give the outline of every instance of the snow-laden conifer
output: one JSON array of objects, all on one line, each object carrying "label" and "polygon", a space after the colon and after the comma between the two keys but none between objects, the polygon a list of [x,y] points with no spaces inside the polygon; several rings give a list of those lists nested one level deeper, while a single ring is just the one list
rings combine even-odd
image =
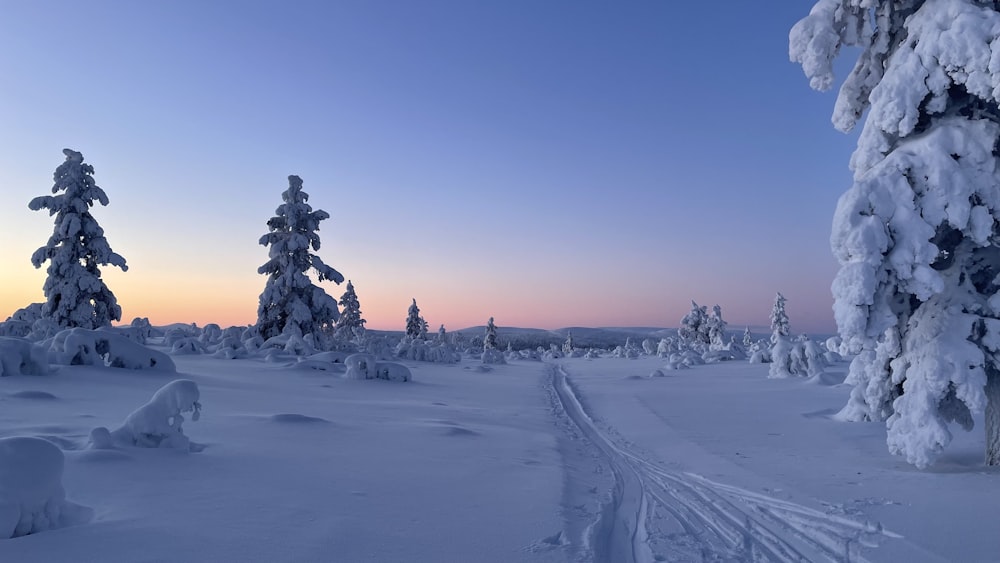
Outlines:
[{"label": "snow-laden conifer", "polygon": [[313,209],[307,202],[309,197],[302,189],[302,181],[297,175],[288,176],[289,187],[282,195],[283,203],[276,209],[275,214],[267,223],[270,232],[261,237],[259,243],[269,247],[269,259],[257,272],[268,276],[264,290],[260,296],[257,325],[260,336],[266,340],[282,334],[300,338],[308,334],[319,335],[324,328],[331,328],[339,317],[337,302],[321,288],[312,283],[306,273],[311,269],[316,271],[319,281],[332,281],[340,285],[345,277],[310,251],[318,251],[320,247],[319,223],[330,217],[326,211]]},{"label": "snow-laden conifer", "polygon": [[682,341],[689,346],[705,346],[709,344],[707,319],[708,320],[707,310],[705,306],[699,306],[693,299],[691,311],[684,316],[681,320],[681,325],[678,330],[678,334]]},{"label": "snow-laden conifer", "polygon": [[347,339],[351,339],[363,332],[366,321],[362,316],[359,300],[352,282],[348,280],[345,291],[338,304],[341,305],[340,316],[336,324],[336,330],[338,334]]},{"label": "snow-laden conifer", "polygon": [[422,318],[420,315],[420,310],[414,298],[408,310],[408,314],[406,319],[405,336],[410,339],[419,339],[421,333],[424,327],[424,323]]},{"label": "snow-laden conifer", "polygon": [[790,333],[790,327],[789,318],[785,310],[786,299],[779,291],[776,295],[770,316],[772,334],[771,343],[776,343],[779,336],[789,337]]},{"label": "snow-laden conifer", "polygon": [[800,63],[814,88],[827,89],[833,84],[833,61],[845,45],[860,48],[859,58],[840,90],[832,121],[839,130],[848,131],[868,112],[853,159],[854,186],[840,198],[830,243],[841,266],[833,285],[835,315],[844,348],[857,354],[847,379],[855,388],[841,416],[851,420],[887,420],[889,449],[919,467],[928,466],[951,440],[950,421],[971,429],[975,414],[985,412],[987,465],[1000,465],[1000,278],[997,220],[1000,216],[1000,171],[997,146],[1000,139],[1000,14],[996,3],[973,0],[822,0],[790,31],[791,60]]},{"label": "snow-laden conifer", "polygon": [[55,215],[55,228],[47,243],[34,252],[31,258],[32,263],[37,269],[48,260],[47,276],[43,289],[46,299],[42,314],[60,327],[92,329],[107,326],[121,318],[121,310],[114,295],[103,282],[99,266],[108,265],[119,267],[126,272],[128,268],[124,258],[111,250],[103,231],[90,211],[96,201],[105,206],[109,203],[108,197],[93,179],[94,167],[84,163],[82,153],[69,149],[62,149],[66,159],[54,172],[53,196],[40,196],[31,200],[28,207],[33,210],[48,209],[50,216]]},{"label": "snow-laden conifer", "polygon": [[493,317],[490,317],[485,329],[483,340],[482,362],[488,364],[502,364],[506,363],[503,353],[499,350],[497,332]]},{"label": "snow-laden conifer", "polygon": [[745,329],[742,342],[745,349],[748,351],[754,342],[749,326],[748,325]]}]

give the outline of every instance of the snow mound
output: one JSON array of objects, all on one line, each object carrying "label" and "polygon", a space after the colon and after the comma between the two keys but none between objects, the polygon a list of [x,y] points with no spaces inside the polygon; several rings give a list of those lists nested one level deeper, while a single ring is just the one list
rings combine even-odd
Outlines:
[{"label": "snow mound", "polygon": [[169,356],[136,343],[123,336],[109,331],[73,328],[61,331],[54,336],[49,345],[49,361],[59,365],[92,365],[131,369],[153,369],[161,371],[175,372],[176,368]]},{"label": "snow mound", "polygon": [[390,381],[400,381],[405,382],[413,379],[410,370],[401,364],[390,362],[378,362],[374,355],[359,353],[348,356],[344,362],[347,367],[345,378],[354,380],[377,379],[382,379]]},{"label": "snow mound", "polygon": [[25,339],[9,337],[0,337],[0,376],[6,376],[22,374],[29,375],[43,375],[50,372],[44,348],[36,345]]},{"label": "snow mound", "polygon": [[184,418],[181,413],[193,412],[191,419],[196,422],[200,416],[201,404],[199,403],[200,393],[197,384],[191,380],[179,379],[171,382],[160,388],[147,403],[132,412],[118,429],[109,432],[105,427],[95,428],[91,433],[91,445],[97,449],[109,449],[116,445],[155,448],[171,448],[194,451],[198,450],[183,432],[182,425]]},{"label": "snow mound", "polygon": [[269,421],[280,423],[304,424],[325,423],[330,423],[329,420],[322,418],[293,413],[283,413],[281,414],[276,414],[269,417]]},{"label": "snow mound", "polygon": [[93,512],[88,508],[66,501],[62,481],[65,457],[58,447],[43,439],[31,437],[10,437],[0,439],[0,538],[11,538],[40,532],[56,528],[85,523],[91,519]]}]

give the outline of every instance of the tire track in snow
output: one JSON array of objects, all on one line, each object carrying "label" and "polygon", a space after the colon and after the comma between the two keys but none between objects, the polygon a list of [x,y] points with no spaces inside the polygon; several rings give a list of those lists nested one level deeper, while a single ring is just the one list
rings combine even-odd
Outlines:
[{"label": "tire track in snow", "polygon": [[781,562],[804,562],[823,561],[864,563],[861,547],[874,547],[880,537],[901,538],[877,524],[863,523],[711,480],[692,473],[669,471],[636,454],[599,426],[587,413],[562,367],[553,364],[549,380],[552,395],[571,425],[600,452],[615,478],[610,498],[589,531],[589,555],[597,562],[644,563],[658,561]]}]

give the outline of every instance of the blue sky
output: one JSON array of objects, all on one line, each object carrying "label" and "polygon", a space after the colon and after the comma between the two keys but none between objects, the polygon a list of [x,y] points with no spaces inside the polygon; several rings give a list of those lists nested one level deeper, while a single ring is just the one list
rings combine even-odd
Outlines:
[{"label": "blue sky", "polygon": [[82,151],[112,203],[94,211],[113,248],[129,261],[130,271],[104,274],[127,317],[148,316],[155,322],[252,323],[267,249],[256,244],[292,173],[302,177],[313,206],[332,213],[322,227],[322,258],[353,280],[371,327],[400,328],[414,296],[430,324],[462,329],[494,315],[501,326],[675,325],[694,299],[708,306],[718,303],[732,325],[765,324],[775,291],[785,293],[794,331],[833,332],[829,285],[836,269],[827,241],[836,198],[851,185],[847,162],[855,140],[831,129],[832,93],[815,93],[787,55],[787,30],[812,7],[810,2],[638,2],[623,4],[559,1],[181,2],[6,2],[0,6],[0,170],[2,227],[0,317],[40,297],[44,271],[33,270],[28,257],[51,233],[51,220],[26,208],[31,197],[48,193],[63,146]]}]

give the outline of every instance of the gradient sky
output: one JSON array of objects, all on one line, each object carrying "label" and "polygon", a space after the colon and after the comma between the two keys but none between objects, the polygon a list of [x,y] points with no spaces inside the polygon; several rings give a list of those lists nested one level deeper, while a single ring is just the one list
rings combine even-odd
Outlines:
[{"label": "gradient sky", "polygon": [[[784,293],[794,332],[833,332],[830,285],[837,266],[827,242],[837,197],[851,185],[847,162],[856,138],[835,132],[829,122],[835,94],[814,92],[787,54],[787,31],[813,4],[797,0],[696,2],[644,1],[621,3],[568,0],[178,1],[0,1],[0,318],[43,298],[44,269],[34,270],[29,255],[51,235],[52,219],[27,207],[29,199],[49,192],[65,146],[82,152],[112,203],[93,211],[113,249],[128,259],[128,273],[105,267],[103,276],[123,307],[123,321],[144,315],[154,322],[253,323],[268,249],[257,244],[292,173],[302,177],[312,205],[333,216],[322,224],[320,256],[354,282],[369,328],[401,330],[413,297],[432,327],[465,328],[495,317],[499,326],[676,326],[693,299],[704,305],[720,304],[731,326],[766,325],[776,290]],[[339,299],[345,288],[326,282],[325,289]]]}]

